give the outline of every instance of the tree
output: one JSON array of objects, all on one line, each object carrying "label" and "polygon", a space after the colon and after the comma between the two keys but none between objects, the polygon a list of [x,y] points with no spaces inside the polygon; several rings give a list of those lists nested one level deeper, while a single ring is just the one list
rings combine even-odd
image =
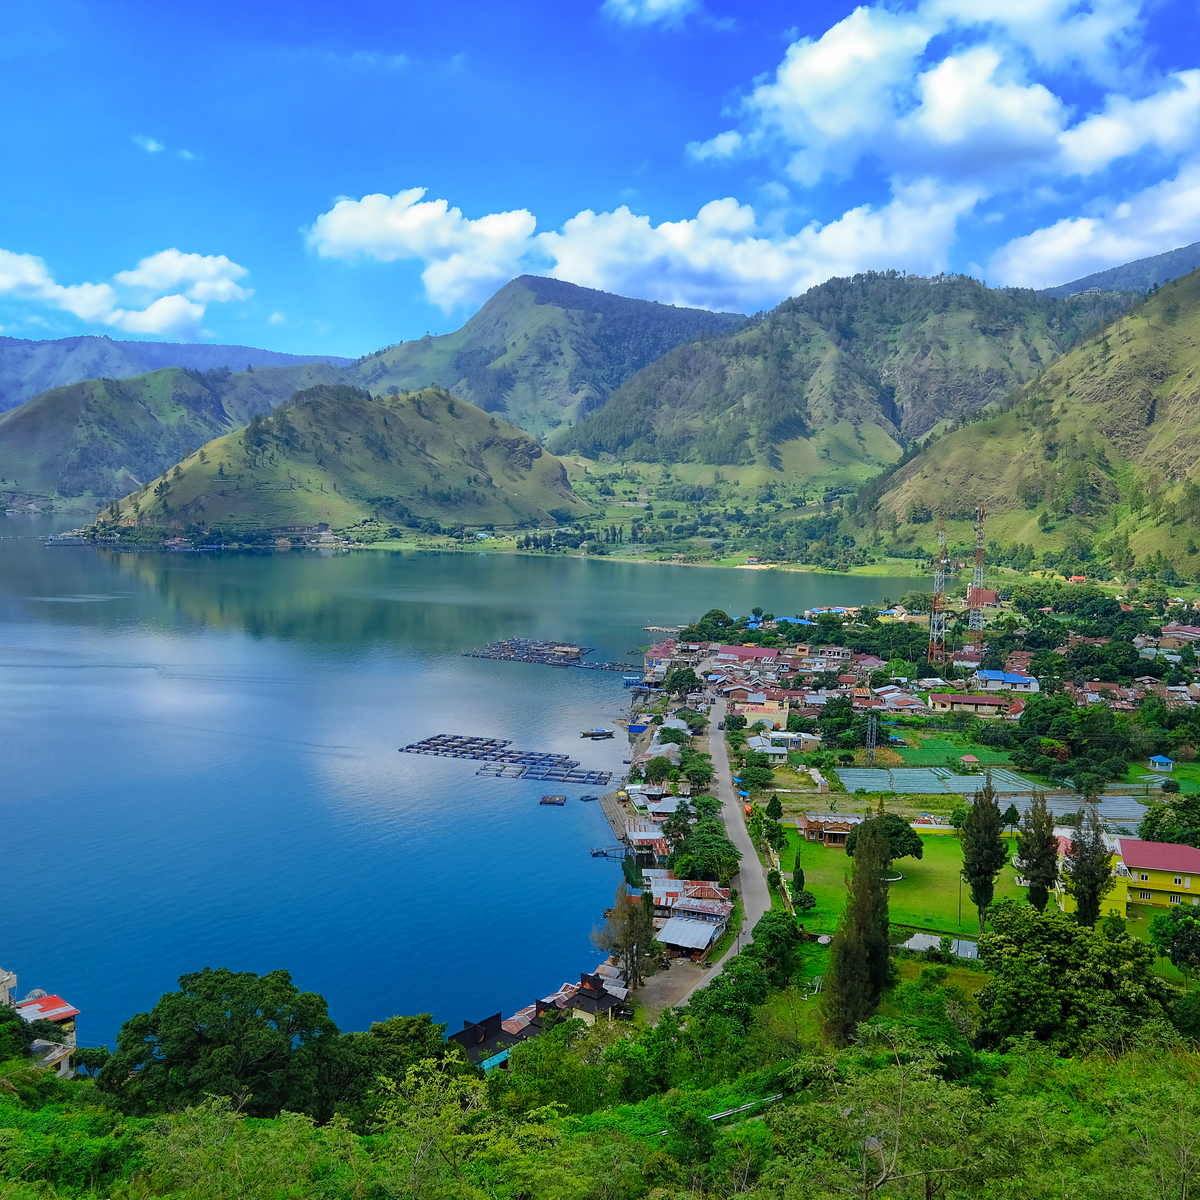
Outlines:
[{"label": "tree", "polygon": [[1020,821],[1020,814],[1015,805],[1010,803],[1002,817],[1004,826],[1011,831],[1015,831]]},{"label": "tree", "polygon": [[675,667],[668,672],[663,681],[663,687],[668,695],[684,695],[701,690],[702,684],[692,667]]},{"label": "tree", "polygon": [[806,913],[815,907],[817,903],[816,898],[812,892],[802,889],[793,893],[793,902],[797,910],[802,914]]},{"label": "tree", "polygon": [[802,938],[795,919],[784,909],[771,909],[764,914],[753,928],[751,945],[742,952],[742,956],[752,958],[762,966],[772,987],[781,988],[786,985],[800,964],[800,949]]},{"label": "tree", "polygon": [[1050,891],[1055,885],[1058,875],[1058,843],[1054,831],[1054,816],[1047,808],[1045,793],[1036,789],[1032,794],[1032,802],[1021,823],[1021,830],[1018,841],[1018,855],[1023,875],[1028,882],[1028,900],[1040,912],[1045,910]]},{"label": "tree", "polygon": [[766,812],[772,821],[778,822],[781,818],[783,814],[782,804],[777,794],[773,794],[767,804]]},{"label": "tree", "polygon": [[1112,866],[1112,854],[1105,839],[1101,822],[1094,804],[1089,804],[1071,839],[1064,863],[1063,880],[1066,891],[1074,898],[1076,905],[1076,919],[1083,925],[1094,926],[1099,917],[1101,902],[1114,885]]},{"label": "tree", "polygon": [[831,944],[829,962],[823,990],[822,1013],[826,1036],[834,1045],[845,1046],[852,1040],[858,1025],[870,1016],[889,978],[890,966],[888,938],[889,926],[887,892],[882,876],[889,859],[889,848],[879,825],[870,820],[861,827],[845,911]]},{"label": "tree", "polygon": [[1193,914],[1193,910],[1176,904],[1166,913],[1156,914],[1152,920],[1149,931],[1149,938],[1159,954],[1166,956],[1188,979],[1200,964],[1200,922]]},{"label": "tree", "polygon": [[663,756],[657,756],[652,758],[647,762],[644,773],[647,782],[656,783],[663,783],[675,767],[670,758]]},{"label": "tree", "polygon": [[983,788],[977,792],[964,820],[959,834],[963,851],[962,875],[968,885],[971,899],[977,908],[980,936],[984,933],[987,909],[993,900],[995,881],[1007,858],[1007,849],[1001,836],[1002,819],[990,777]]},{"label": "tree", "polygon": [[794,866],[792,882],[792,888],[794,894],[804,890],[805,886],[805,875],[801,863],[800,853],[798,849]]},{"label": "tree", "polygon": [[626,884],[623,880],[617,887],[613,910],[604,927],[593,930],[591,940],[598,950],[609,952],[623,969],[632,987],[642,986],[645,966],[660,950],[654,938],[652,893],[645,891],[640,899],[631,896]]},{"label": "tree", "polygon": [[851,830],[847,838],[846,851],[853,858],[861,831],[869,824],[877,824],[882,834],[887,848],[888,862],[907,856],[922,859],[924,847],[920,837],[908,822],[895,813],[888,812],[869,819]]},{"label": "tree", "polygon": [[286,970],[276,970],[263,975],[210,968],[179,978],[180,990],[163,996],[150,1012],[136,1015],[120,1027],[116,1051],[101,1070],[97,1086],[115,1099],[126,1113],[168,1110],[200,1101],[207,1094],[230,1097],[250,1115],[270,1116],[285,1108],[302,1112],[311,1109],[320,1048],[338,1039],[338,1029],[328,1015],[326,1001],[316,993],[298,991]]}]

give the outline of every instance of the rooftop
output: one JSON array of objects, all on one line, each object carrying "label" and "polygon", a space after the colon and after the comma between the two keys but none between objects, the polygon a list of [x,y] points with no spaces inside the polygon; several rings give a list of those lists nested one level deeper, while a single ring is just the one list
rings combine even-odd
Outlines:
[{"label": "rooftop", "polygon": [[1200,875],[1200,850],[1189,846],[1121,838],[1121,856],[1127,867],[1134,869],[1155,869]]}]

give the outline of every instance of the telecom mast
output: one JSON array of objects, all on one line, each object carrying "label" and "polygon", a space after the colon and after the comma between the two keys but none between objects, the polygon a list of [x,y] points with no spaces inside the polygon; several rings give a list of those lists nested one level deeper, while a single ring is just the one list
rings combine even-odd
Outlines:
[{"label": "telecom mast", "polygon": [[946,534],[944,516],[940,516],[937,534],[938,548],[934,563],[934,588],[932,600],[930,620],[930,633],[927,659],[928,663],[942,665],[945,660],[946,615],[945,608]]},{"label": "telecom mast", "polygon": [[877,742],[877,718],[873,712],[868,717],[865,747],[865,766],[874,767]]},{"label": "telecom mast", "polygon": [[981,593],[984,582],[984,529],[985,509],[982,502],[975,508],[975,522],[976,542],[975,565],[973,585],[969,597],[970,612],[969,617],[969,631],[978,632],[984,630],[985,622]]}]

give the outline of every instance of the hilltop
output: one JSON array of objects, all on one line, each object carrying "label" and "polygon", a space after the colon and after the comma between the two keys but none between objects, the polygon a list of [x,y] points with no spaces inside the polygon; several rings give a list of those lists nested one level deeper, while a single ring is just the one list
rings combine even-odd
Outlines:
[{"label": "hilltop", "polygon": [[1195,539],[1200,511],[1200,485],[1196,479],[1200,438],[1200,279],[1199,270],[1160,289],[1142,305],[1096,333],[1021,389],[1006,412],[947,431],[892,473],[860,492],[858,520],[897,529],[900,539],[923,535],[929,543],[932,514],[943,510],[952,521],[952,536],[966,538],[966,523],[977,499],[987,504],[995,561],[1023,557],[1029,562],[1049,550],[1058,569],[1087,574],[1126,572],[1137,564],[1171,564],[1172,572],[1194,578],[1200,570]]},{"label": "hilltop", "polygon": [[525,275],[504,286],[457,332],[436,337],[430,335],[367,355],[349,370],[354,382],[376,393],[439,384],[488,412],[502,412],[510,422],[539,436],[600,406],[631,375],[682,342],[689,342],[702,335],[726,333],[747,321],[743,315],[682,308],[617,296],[558,280]]},{"label": "hilltop", "polygon": [[17,500],[121,496],[151,479],[205,442],[248,423],[256,415],[264,415],[299,388],[341,382],[341,370],[324,362],[293,366],[269,366],[238,372],[166,368],[126,379],[100,378],[51,389],[0,415],[0,494],[11,504]]},{"label": "hilltop", "polygon": [[7,410],[46,390],[89,380],[127,378],[168,367],[184,368],[203,372],[215,369],[240,370],[248,366],[261,367],[299,366],[311,362],[323,362],[335,366],[351,366],[354,360],[324,355],[299,355],[234,345],[185,344],[114,340],[106,336],[89,335],[57,339],[31,340],[0,336],[0,411]]},{"label": "hilltop", "polygon": [[574,451],[595,458],[604,453],[635,461],[760,465],[791,475],[837,478],[832,466],[842,467],[843,481],[900,458],[902,444],[947,420],[967,416],[998,401],[1068,349],[1085,331],[1123,311],[1130,299],[1110,294],[1056,299],[1017,289],[993,290],[966,276],[920,278],[891,271],[831,280],[781,304],[762,321],[729,335],[681,345],[624,382],[603,408],[550,440],[556,452]]},{"label": "hilltop", "polygon": [[128,524],[224,526],[259,529],[325,523],[339,527],[369,519],[400,521],[437,517],[470,525],[514,525],[569,518],[585,509],[573,492],[562,464],[527,434],[439,388],[376,397],[346,385],[322,385],[299,393],[267,419],[257,415],[246,428],[214,439],[107,511],[107,517]]},{"label": "hilltop", "polygon": [[1095,288],[1105,291],[1136,291],[1145,292],[1200,268],[1200,241],[1160,254],[1133,261],[1083,277],[1065,284],[1041,290],[1042,295],[1064,297]]}]

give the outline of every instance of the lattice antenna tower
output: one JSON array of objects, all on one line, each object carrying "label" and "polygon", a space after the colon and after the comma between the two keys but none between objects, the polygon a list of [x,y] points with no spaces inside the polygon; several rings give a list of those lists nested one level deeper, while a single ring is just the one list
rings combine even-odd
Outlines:
[{"label": "lattice antenna tower", "polygon": [[937,536],[938,548],[934,563],[934,588],[932,600],[930,620],[930,633],[927,658],[929,663],[941,665],[945,662],[946,648],[945,576],[947,560],[945,520],[944,515],[939,517]]},{"label": "lattice antenna tower", "polygon": [[979,594],[984,586],[984,531],[985,509],[982,502],[975,508],[975,521],[976,543],[974,578],[970,598],[969,631],[980,632],[985,628],[985,622],[982,601]]},{"label": "lattice antenna tower", "polygon": [[874,766],[877,741],[877,719],[873,713],[868,715],[865,750],[865,765],[869,767]]}]

